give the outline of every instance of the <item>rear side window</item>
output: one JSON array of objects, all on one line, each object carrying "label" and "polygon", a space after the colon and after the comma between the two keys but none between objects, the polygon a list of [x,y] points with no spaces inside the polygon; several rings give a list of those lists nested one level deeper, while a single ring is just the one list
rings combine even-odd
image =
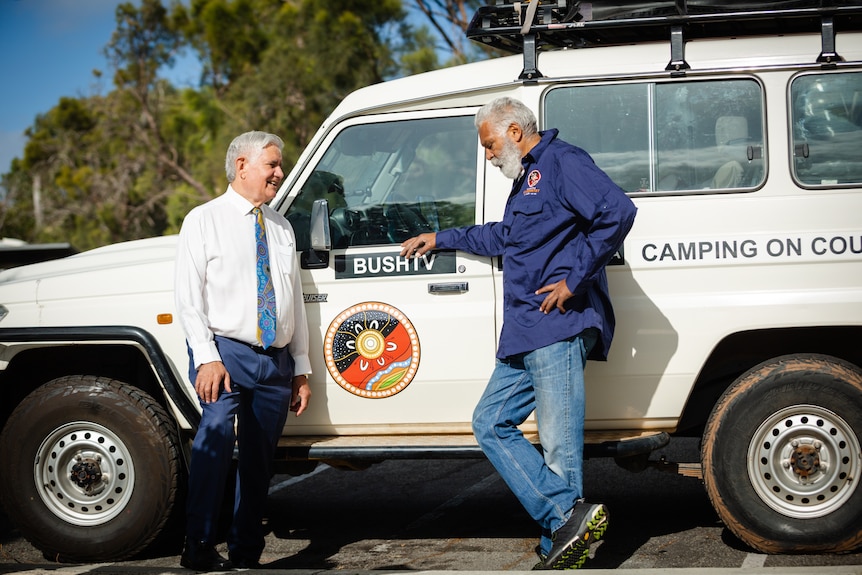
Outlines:
[{"label": "rear side window", "polygon": [[340,248],[355,246],[399,243],[419,233],[472,224],[476,222],[476,183],[479,147],[472,116],[458,116],[381,122],[349,126],[336,136],[288,210],[287,217],[295,229],[299,251],[309,248],[309,229],[311,207],[315,200],[328,199],[333,247]]},{"label": "rear side window", "polygon": [[544,126],[558,128],[563,139],[586,150],[596,162],[620,187],[630,192],[668,192],[702,190],[730,190],[751,189],[760,185],[764,180],[763,97],[760,84],[751,79],[723,79],[710,81],[573,86],[554,89],[547,94],[545,102]]},{"label": "rear side window", "polygon": [[792,81],[790,88],[793,165],[794,178],[802,185],[808,187],[855,185],[862,183],[862,72],[801,75]]}]

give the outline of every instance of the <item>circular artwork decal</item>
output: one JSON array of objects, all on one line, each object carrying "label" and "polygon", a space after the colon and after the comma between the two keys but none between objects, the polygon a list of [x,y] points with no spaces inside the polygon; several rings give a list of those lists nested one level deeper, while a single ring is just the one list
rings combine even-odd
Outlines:
[{"label": "circular artwork decal", "polygon": [[396,308],[379,302],[364,302],[346,309],[333,320],[327,331],[324,343],[324,356],[328,371],[340,386],[351,393],[368,398],[385,398],[396,394],[404,389],[413,379],[419,364],[420,350],[418,336],[408,318]]}]

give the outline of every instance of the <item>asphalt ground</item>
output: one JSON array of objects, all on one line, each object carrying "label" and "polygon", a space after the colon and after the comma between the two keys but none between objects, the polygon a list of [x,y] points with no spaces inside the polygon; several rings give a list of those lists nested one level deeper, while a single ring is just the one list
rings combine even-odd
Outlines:
[{"label": "asphalt ground", "polygon": [[[284,573],[297,575],[394,573],[429,574],[457,571],[468,573],[515,573],[528,571],[536,561],[537,528],[486,460],[410,460],[382,462],[360,471],[344,471],[322,466],[302,477],[276,476],[271,484],[264,569],[245,571],[254,574]],[[589,460],[585,467],[585,486],[589,498],[602,501],[610,508],[610,528],[581,573],[609,571],[631,575],[667,574],[672,575],[779,574],[862,575],[862,552],[837,555],[763,555],[747,547],[726,530],[710,505],[700,480],[650,469],[640,473],[624,471],[608,460]],[[53,563],[30,544],[0,515],[0,573],[76,575],[83,574],[192,574],[178,566],[182,535],[167,537],[163,545],[124,562],[77,565]],[[676,443],[654,455],[674,461],[695,461],[697,456],[696,444]],[[226,553],[223,541],[218,550]]]},{"label": "asphalt ground", "polygon": [[[821,575],[862,575],[862,566],[832,566],[813,570],[807,567],[722,568],[634,569],[615,570],[614,574],[623,575],[810,575],[814,573]],[[191,571],[179,568],[175,569],[153,568],[112,564],[94,564],[82,566],[23,566],[19,569],[7,569],[6,565],[0,566],[0,573],[14,573],[22,575],[85,575],[89,574],[108,575],[190,575]],[[219,572],[215,573],[241,573],[249,575],[271,575],[275,574],[296,575],[378,575],[382,574],[393,575],[400,573],[412,575],[448,575],[452,571],[416,571],[398,570],[376,571],[336,570],[329,571],[309,570],[289,570],[255,569],[240,571]],[[533,571],[458,571],[464,575],[506,573],[506,574],[531,573]],[[580,569],[577,573],[597,575],[608,571],[592,569]]]}]

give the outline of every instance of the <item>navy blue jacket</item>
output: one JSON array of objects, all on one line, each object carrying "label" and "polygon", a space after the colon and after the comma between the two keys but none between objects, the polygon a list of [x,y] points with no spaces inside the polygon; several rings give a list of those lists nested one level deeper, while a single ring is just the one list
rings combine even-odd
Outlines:
[{"label": "navy blue jacket", "polygon": [[[557,138],[558,130],[541,131],[541,141],[521,160],[525,172],[514,182],[502,221],[440,231],[436,237],[436,248],[456,249],[483,256],[503,256],[504,282],[504,318],[497,354],[501,359],[540,348],[575,336],[587,328],[597,328],[601,334],[589,358],[606,360],[614,332],[615,320],[609,296],[605,266],[619,249],[635,218],[636,208],[630,199],[593,161],[585,151]],[[536,295],[535,290],[564,279],[573,296],[565,303],[566,313],[554,310],[547,315],[540,311],[540,305],[547,294]]]}]

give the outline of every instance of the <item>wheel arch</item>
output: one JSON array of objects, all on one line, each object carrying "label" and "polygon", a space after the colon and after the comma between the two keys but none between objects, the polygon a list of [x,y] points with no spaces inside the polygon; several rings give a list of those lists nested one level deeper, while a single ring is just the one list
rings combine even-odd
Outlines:
[{"label": "wheel arch", "polygon": [[847,361],[857,366],[862,366],[862,349],[857,345],[862,339],[862,326],[817,326],[813,327],[777,328],[743,331],[728,335],[717,344],[700,371],[687,401],[678,425],[676,435],[687,436],[700,436],[716,402],[737,378],[752,368],[767,360],[785,355],[802,353],[826,355]]},{"label": "wheel arch", "polygon": [[0,408],[0,430],[4,425],[11,413],[24,397],[48,381],[65,375],[82,374],[107,377],[125,382],[148,393],[171,415],[177,410],[191,428],[187,434],[178,423],[177,430],[183,435],[192,436],[200,421],[200,415],[196,407],[188,398],[167,357],[155,337],[146,330],[133,326],[96,326],[88,327],[24,328],[0,330],[0,341],[7,347],[17,346],[22,349],[9,358],[5,371],[0,372],[0,386],[5,398]]}]

